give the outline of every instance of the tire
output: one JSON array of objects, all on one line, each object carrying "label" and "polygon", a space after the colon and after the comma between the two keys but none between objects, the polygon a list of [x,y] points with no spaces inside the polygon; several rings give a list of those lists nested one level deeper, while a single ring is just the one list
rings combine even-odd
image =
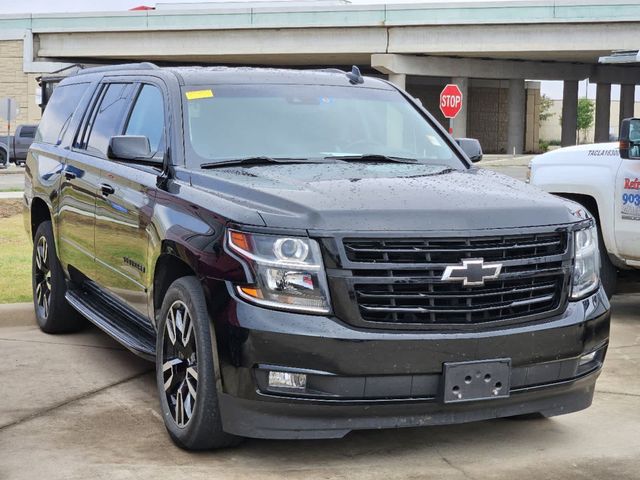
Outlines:
[{"label": "tire", "polygon": [[32,259],[32,285],[36,320],[41,330],[47,333],[65,333],[77,331],[83,327],[86,323],[80,314],[69,305],[65,298],[67,287],[65,277],[57,256],[51,222],[46,220],[38,226],[34,239]]},{"label": "tire", "polygon": [[611,299],[617,290],[618,271],[611,261],[607,252],[607,251],[600,228],[598,225],[598,238],[601,268],[600,273],[601,282],[608,298]]},{"label": "tire", "polygon": [[203,291],[199,281],[194,276],[180,278],[171,284],[164,298],[159,319],[156,349],[156,377],[163,419],[168,432],[175,444],[187,450],[202,450],[229,447],[237,445],[241,438],[223,432],[219,405],[212,347],[211,324]]}]

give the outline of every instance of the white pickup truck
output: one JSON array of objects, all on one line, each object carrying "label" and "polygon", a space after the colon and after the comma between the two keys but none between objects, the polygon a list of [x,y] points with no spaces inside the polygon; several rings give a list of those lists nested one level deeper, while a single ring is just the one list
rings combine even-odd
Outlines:
[{"label": "white pickup truck", "polygon": [[[634,125],[638,128],[635,132],[640,132],[640,119],[624,120],[621,130],[621,142],[575,146],[548,152],[533,159],[530,165],[530,183],[552,193],[580,203],[598,219],[601,234],[600,243],[602,270],[601,275],[603,284],[610,297],[617,289],[617,279],[620,273],[634,277],[640,273],[640,134],[636,133],[638,142],[634,142]],[[628,140],[630,130],[632,141]]]}]

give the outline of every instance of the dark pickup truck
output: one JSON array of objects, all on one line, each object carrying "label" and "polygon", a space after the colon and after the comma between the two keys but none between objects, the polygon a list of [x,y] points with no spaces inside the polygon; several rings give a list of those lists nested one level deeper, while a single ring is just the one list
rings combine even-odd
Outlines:
[{"label": "dark pickup truck", "polygon": [[384,80],[333,70],[302,71],[240,68],[158,68],[151,64],[89,68],[62,81],[52,95],[27,158],[24,224],[33,239],[33,289],[37,321],[44,332],[69,332],[90,320],[134,352],[155,362],[161,412],[171,438],[186,449],[229,447],[241,438],[337,438],[352,430],[449,424],[501,417],[564,414],[589,407],[606,352],[609,333],[609,303],[600,285],[597,233],[593,219],[584,208],[507,177],[474,167],[461,148],[415,99]]},{"label": "dark pickup truck", "polygon": [[19,125],[15,131],[15,135],[9,136],[7,141],[7,137],[0,136],[0,168],[6,168],[10,160],[17,165],[24,165],[27,156],[28,150],[34,139],[37,128],[37,125]]}]

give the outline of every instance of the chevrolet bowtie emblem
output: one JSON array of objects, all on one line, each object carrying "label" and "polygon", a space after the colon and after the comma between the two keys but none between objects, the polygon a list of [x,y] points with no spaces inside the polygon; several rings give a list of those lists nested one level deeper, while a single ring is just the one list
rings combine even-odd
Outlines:
[{"label": "chevrolet bowtie emblem", "polygon": [[486,280],[492,280],[497,279],[501,272],[502,268],[502,264],[498,263],[485,264],[483,259],[466,259],[462,261],[462,265],[452,266],[447,266],[441,280],[444,282],[460,282],[465,286],[484,286]]}]

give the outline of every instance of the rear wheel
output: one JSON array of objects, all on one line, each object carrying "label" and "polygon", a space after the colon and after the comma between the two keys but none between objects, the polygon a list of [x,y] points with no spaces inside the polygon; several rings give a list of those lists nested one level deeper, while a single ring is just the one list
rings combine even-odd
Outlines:
[{"label": "rear wheel", "polygon": [[38,226],[34,239],[32,262],[32,286],[36,319],[41,330],[47,333],[62,333],[76,331],[83,326],[84,321],[80,314],[71,307],[65,299],[66,289],[66,283],[63,271],[57,257],[51,222],[46,220]]},{"label": "rear wheel", "polygon": [[156,376],[164,422],[170,436],[178,446],[191,450],[198,450],[228,447],[236,445],[241,438],[223,432],[218,400],[211,334],[211,325],[204,295],[199,281],[194,277],[182,277],[174,282],[169,288],[163,301],[158,329],[156,348]]}]

